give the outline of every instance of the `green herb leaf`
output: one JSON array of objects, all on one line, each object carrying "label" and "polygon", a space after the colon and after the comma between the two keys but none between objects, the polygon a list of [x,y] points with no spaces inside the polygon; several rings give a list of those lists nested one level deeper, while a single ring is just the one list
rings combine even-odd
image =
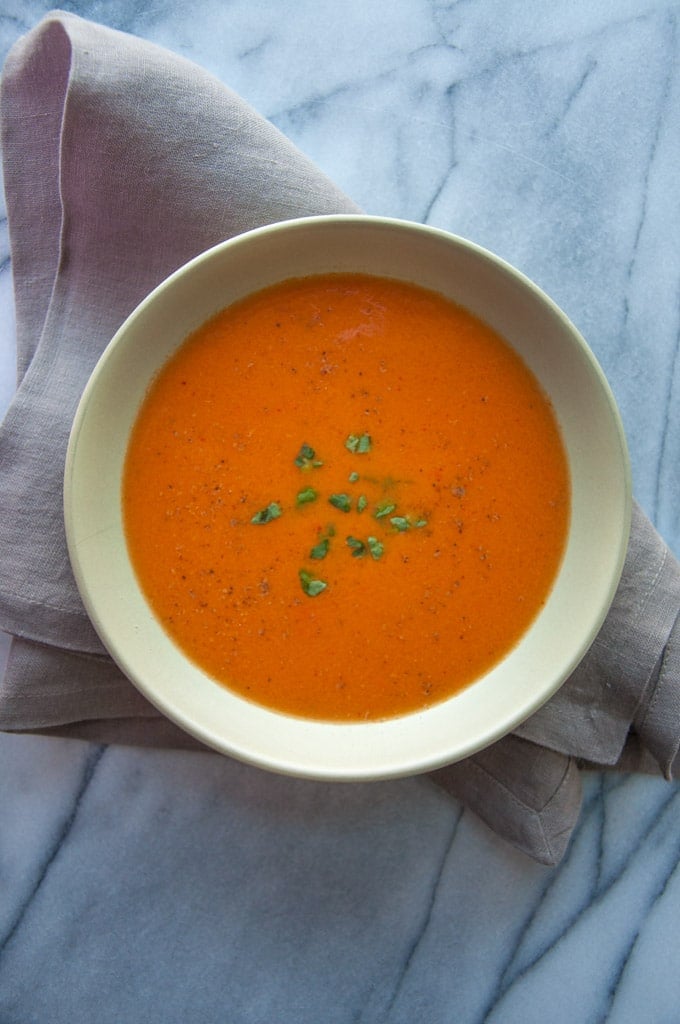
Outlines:
[{"label": "green herb leaf", "polygon": [[396,504],[389,502],[383,502],[378,504],[374,513],[374,518],[380,519],[390,515],[396,508]]},{"label": "green herb leaf", "polygon": [[417,520],[416,521],[413,525],[417,528],[422,528],[428,525],[428,521],[426,519],[422,518]]},{"label": "green herb leaf", "polygon": [[372,445],[372,441],[371,436],[367,433],[359,435],[349,435],[345,442],[345,447],[351,452],[355,454],[365,454],[371,451]]},{"label": "green herb leaf", "polygon": [[349,482],[354,483],[358,481],[359,479],[359,474],[354,471],[350,473],[348,478]]},{"label": "green herb leaf", "polygon": [[369,536],[367,539],[367,543],[370,553],[374,560],[378,560],[382,555],[384,551],[384,546],[375,536]]},{"label": "green herb leaf", "polygon": [[321,579],[314,577],[302,568],[299,572],[299,578],[304,593],[308,596],[315,597],[322,593],[327,587],[327,582]]},{"label": "green herb leaf", "polygon": [[328,552],[330,543],[328,537],[324,537],[315,545],[311,549],[309,554],[312,559],[321,560],[326,557]]},{"label": "green herb leaf", "polygon": [[257,512],[251,519],[251,524],[260,525],[266,524],[281,516],[282,512],[279,504],[275,502],[272,502],[265,508]]},{"label": "green herb leaf", "polygon": [[350,511],[351,507],[351,497],[345,493],[339,493],[333,494],[328,499],[330,504],[339,510],[346,513]]},{"label": "green herb leaf", "polygon": [[307,444],[303,444],[300,449],[294,461],[295,465],[302,469],[318,468],[323,465],[322,461],[316,459],[316,454],[314,449]]},{"label": "green herb leaf", "polygon": [[362,494],[357,500],[357,512],[363,512],[367,506],[368,502],[366,496]]},{"label": "green herb leaf", "polygon": [[390,517],[390,523],[394,526],[397,531],[403,532],[409,529],[410,525],[409,519],[406,517],[400,516]]},{"label": "green herb leaf", "polygon": [[302,505],[314,501],[318,497],[317,493],[313,488],[308,487],[298,492],[296,499],[297,505]]},{"label": "green herb leaf", "polygon": [[353,557],[362,557],[365,553],[365,544],[360,540],[349,535],[346,540],[347,545],[351,548]]}]

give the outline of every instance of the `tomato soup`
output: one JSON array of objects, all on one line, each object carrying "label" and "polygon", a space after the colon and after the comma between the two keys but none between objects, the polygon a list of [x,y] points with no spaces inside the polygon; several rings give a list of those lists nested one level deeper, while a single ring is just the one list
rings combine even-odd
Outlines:
[{"label": "tomato soup", "polygon": [[286,281],[231,305],[189,337],[152,382],[131,434],[123,481],[123,510],[128,547],[139,582],[157,618],[186,655],[221,684],[251,700],[296,716],[341,721],[376,719],[408,713],[442,701],[480,677],[515,646],[546,602],[564,551],[569,518],[570,488],[567,460],[554,412],[530,370],[502,338],[476,317],[437,294],[403,282],[362,275],[330,274]]}]

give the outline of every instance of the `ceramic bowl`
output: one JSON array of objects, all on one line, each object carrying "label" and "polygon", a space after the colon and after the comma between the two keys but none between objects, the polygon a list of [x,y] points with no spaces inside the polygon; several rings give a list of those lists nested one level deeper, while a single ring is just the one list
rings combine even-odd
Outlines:
[{"label": "ceramic bowl", "polygon": [[[86,388],[72,428],[65,473],[65,522],[71,562],[84,604],[107,650],[136,687],[165,715],[211,748],[272,771],[325,780],[367,780],[419,773],[464,758],[512,730],[553,695],[582,658],[598,632],[615,593],[627,545],[631,505],[629,463],[621,422],[608,384],[586,342],[556,305],[521,273],[473,243],[432,228],[382,218],[341,216],[298,219],[258,229],[216,246],[191,261],[154,290],[129,317],[107,347]],[[337,724],[303,719],[273,712],[239,697],[202,672],[171,641],[148,606],[128,558],[121,514],[121,476],[130,430],[151,379],[188,334],[233,301],[284,278],[341,271],[369,273],[405,279],[440,292],[488,322],[517,350],[551,398],[567,450],[572,485],[572,512],[565,558],[546,604],[521,641],[499,664],[461,693],[426,710],[379,722]]]}]

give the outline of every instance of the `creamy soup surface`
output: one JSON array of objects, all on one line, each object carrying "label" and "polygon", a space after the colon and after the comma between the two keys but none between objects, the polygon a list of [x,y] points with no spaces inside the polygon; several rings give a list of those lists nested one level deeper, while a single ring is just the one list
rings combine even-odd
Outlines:
[{"label": "creamy soup surface", "polygon": [[571,493],[567,460],[554,412],[533,375],[505,341],[473,315],[438,295],[409,284],[370,276],[339,274],[289,280],[228,307],[186,340],[152,383],[133,428],[126,460],[122,497],[127,543],[140,584],[157,618],[176,643],[215,680],[251,700],[297,716],[344,721],[386,718],[433,705],[472,683],[513,648],[546,602],[565,548]]}]

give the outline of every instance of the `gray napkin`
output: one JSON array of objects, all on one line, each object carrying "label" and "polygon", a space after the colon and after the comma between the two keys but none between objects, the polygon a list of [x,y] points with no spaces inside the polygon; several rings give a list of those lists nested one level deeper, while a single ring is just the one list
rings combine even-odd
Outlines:
[{"label": "gray napkin", "polygon": [[[2,83],[2,142],[15,290],[18,350],[18,390],[0,432],[0,627],[14,637],[0,693],[0,729],[78,737],[95,741],[191,748],[199,745],[156,712],[121,674],[105,653],[81,605],[67,558],[62,517],[62,474],[69,429],[82,389],[105,344],[136,303],[168,273],[208,246],[255,226],[300,215],[356,211],[356,207],[270,124],[202,69],[149,43],[56,11],[16,44],[6,61]],[[553,865],[562,857],[580,810],[580,766],[659,771],[669,779],[677,766],[680,735],[680,567],[637,507],[623,578],[609,617],[587,657],[558,694],[521,728],[482,753],[430,776],[477,814],[495,831],[539,861]]]}]

